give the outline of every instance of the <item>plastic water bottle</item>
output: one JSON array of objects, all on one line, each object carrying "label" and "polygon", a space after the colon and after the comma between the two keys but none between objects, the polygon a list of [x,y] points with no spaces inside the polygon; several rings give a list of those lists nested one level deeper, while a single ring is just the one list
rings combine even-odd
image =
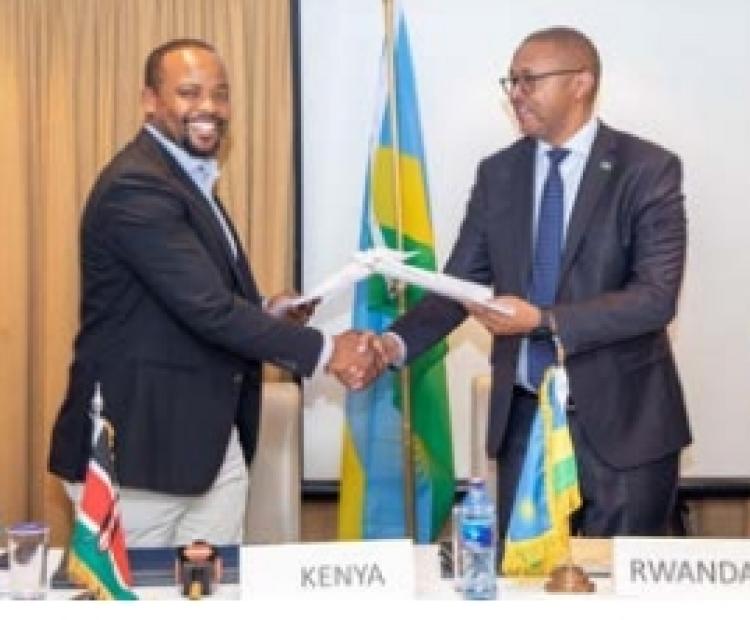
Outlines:
[{"label": "plastic water bottle", "polygon": [[488,495],[484,481],[479,478],[472,478],[469,483],[469,488],[460,510],[460,536],[462,579],[463,598],[475,600],[496,598],[496,519],[494,503]]}]

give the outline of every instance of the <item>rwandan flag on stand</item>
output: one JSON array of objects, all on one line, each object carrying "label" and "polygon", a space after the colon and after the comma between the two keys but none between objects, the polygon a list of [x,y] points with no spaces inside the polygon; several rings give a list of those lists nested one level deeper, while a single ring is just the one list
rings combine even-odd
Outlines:
[{"label": "rwandan flag on stand", "polygon": [[[417,94],[404,15],[398,9],[395,20],[394,79],[396,95],[397,149],[391,130],[390,106],[387,91],[387,51],[384,47],[381,65],[380,96],[370,149],[359,244],[361,250],[377,247],[399,248],[397,206],[393,174],[395,157],[399,168],[403,227],[402,250],[416,252],[408,264],[435,271],[435,256]],[[398,373],[387,371],[367,389],[347,394],[342,464],[339,534],[342,539],[396,538],[406,536],[404,500],[401,381]],[[411,412],[417,542],[427,542],[436,538],[449,515],[454,497],[454,474],[449,406],[444,361],[448,346],[442,341],[410,364],[409,385]],[[398,313],[398,300],[383,277],[375,275],[357,285],[353,310],[353,327],[381,333],[387,329]],[[421,289],[409,286],[406,292],[407,310],[425,295]]]},{"label": "rwandan flag on stand", "polygon": [[111,424],[102,417],[103,402],[98,382],[92,402],[92,448],[81,501],[76,510],[76,516],[69,550],[67,568],[71,581],[85,587],[99,599],[133,600],[138,598],[131,590],[132,582],[126,548],[120,520],[112,453],[114,434]]},{"label": "rwandan flag on stand", "polygon": [[546,575],[559,564],[569,559],[570,545],[570,516],[581,504],[576,462],[566,414],[569,390],[567,374],[561,366],[551,366],[545,373],[539,392],[539,407],[533,422],[526,455],[517,489],[506,538],[502,570],[505,575],[518,576]]}]

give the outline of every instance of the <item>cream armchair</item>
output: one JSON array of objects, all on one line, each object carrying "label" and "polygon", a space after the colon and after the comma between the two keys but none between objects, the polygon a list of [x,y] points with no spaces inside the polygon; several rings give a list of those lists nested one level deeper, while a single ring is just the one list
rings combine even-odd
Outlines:
[{"label": "cream armchair", "polygon": [[249,544],[295,542],[300,540],[301,488],[300,451],[301,397],[299,386],[291,382],[266,382],[263,387],[262,414],[258,446],[250,472],[250,480],[246,511],[244,541]]}]

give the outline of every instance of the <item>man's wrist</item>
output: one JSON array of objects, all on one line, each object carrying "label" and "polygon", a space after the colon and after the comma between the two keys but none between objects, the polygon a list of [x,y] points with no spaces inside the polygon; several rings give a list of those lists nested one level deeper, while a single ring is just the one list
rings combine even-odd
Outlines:
[{"label": "man's wrist", "polygon": [[329,371],[328,367],[333,355],[334,349],[335,347],[334,338],[326,334],[321,333],[323,340],[317,363],[315,367],[314,374],[322,372],[326,373]]},{"label": "man's wrist", "polygon": [[383,334],[383,337],[386,342],[390,340],[390,345],[386,345],[387,347],[390,359],[388,366],[391,370],[398,370],[404,365],[406,358],[406,346],[400,335],[394,332],[388,331]]},{"label": "man's wrist", "polygon": [[540,317],[539,324],[530,332],[529,336],[534,339],[544,339],[553,337],[558,332],[554,315],[549,309],[543,308],[540,311]]}]

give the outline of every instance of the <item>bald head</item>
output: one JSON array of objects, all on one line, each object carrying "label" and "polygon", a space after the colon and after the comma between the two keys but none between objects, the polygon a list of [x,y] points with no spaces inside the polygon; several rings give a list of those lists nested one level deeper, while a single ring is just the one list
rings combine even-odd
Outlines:
[{"label": "bald head", "polygon": [[601,73],[601,64],[598,51],[589,38],[579,31],[568,27],[558,26],[540,30],[532,33],[522,41],[520,48],[529,43],[545,43],[554,45],[557,49],[562,60],[569,63],[571,67],[578,67],[586,69],[593,77],[593,87],[591,95],[592,101],[596,96],[599,85]]}]

